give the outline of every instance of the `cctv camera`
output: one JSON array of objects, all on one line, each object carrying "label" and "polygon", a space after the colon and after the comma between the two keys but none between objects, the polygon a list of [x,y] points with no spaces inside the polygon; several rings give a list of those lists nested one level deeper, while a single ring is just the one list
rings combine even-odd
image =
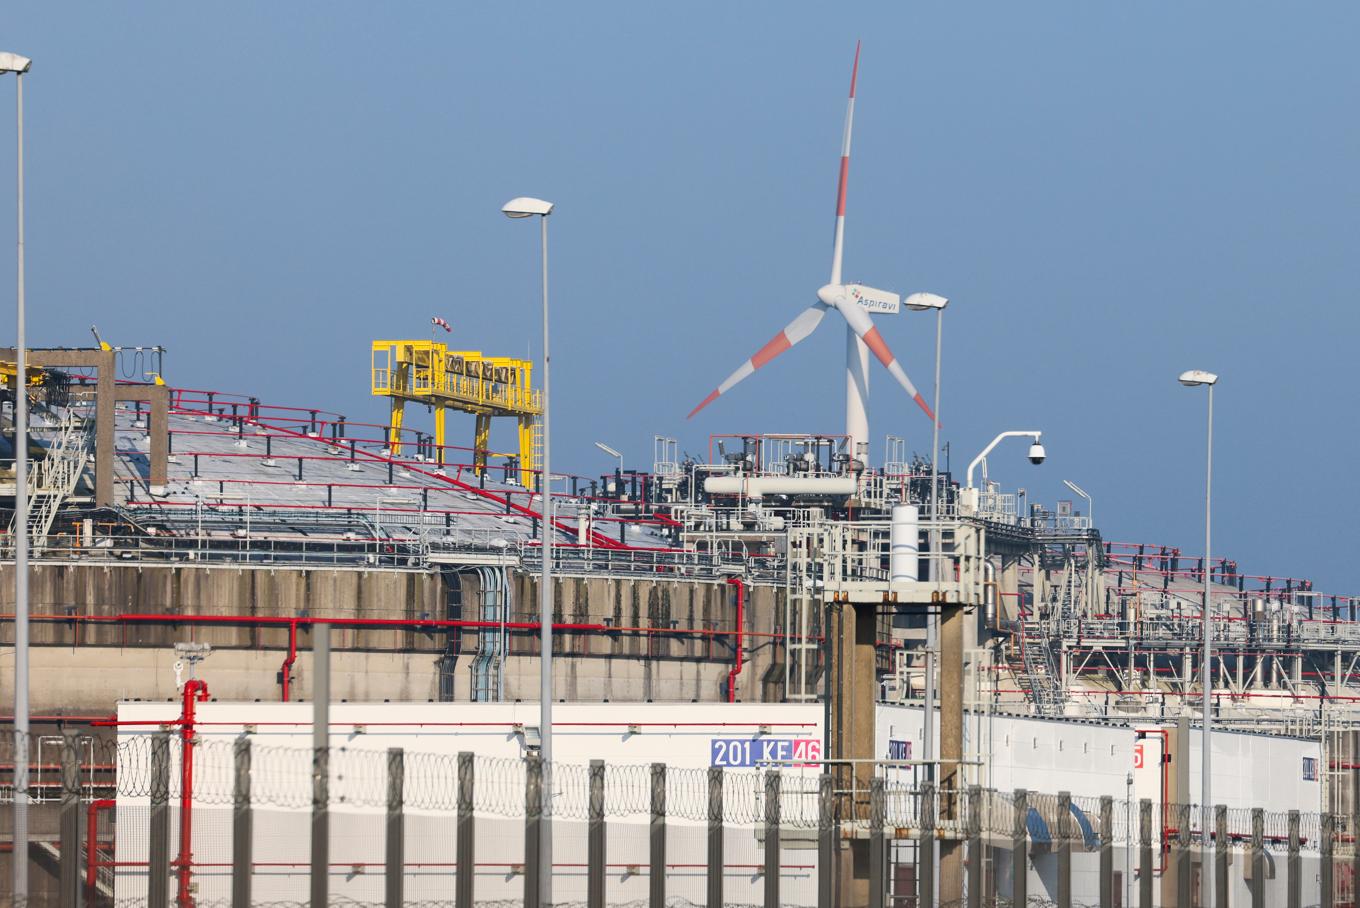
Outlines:
[{"label": "cctv camera", "polygon": [[1030,447],[1028,455],[1029,460],[1036,465],[1042,464],[1046,457],[1046,452],[1041,442],[1035,441]]}]

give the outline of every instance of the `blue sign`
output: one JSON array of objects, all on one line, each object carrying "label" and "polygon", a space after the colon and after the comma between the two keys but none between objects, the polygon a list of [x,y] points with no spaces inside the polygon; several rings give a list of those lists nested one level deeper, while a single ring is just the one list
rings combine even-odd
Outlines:
[{"label": "blue sign", "polygon": [[711,739],[710,766],[734,768],[752,767],[762,764],[807,765],[817,765],[821,758],[821,743],[820,739],[804,738],[794,739],[782,738],[759,737],[751,738]]},{"label": "blue sign", "polygon": [[911,759],[911,742],[904,740],[890,739],[888,743],[888,747],[886,759],[900,761],[906,761]]}]

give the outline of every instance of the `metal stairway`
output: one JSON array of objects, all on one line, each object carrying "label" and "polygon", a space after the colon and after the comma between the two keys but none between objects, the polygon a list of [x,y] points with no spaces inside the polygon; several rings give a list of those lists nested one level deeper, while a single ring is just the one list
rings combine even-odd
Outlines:
[{"label": "metal stairway", "polygon": [[[37,553],[43,548],[61,504],[73,493],[86,465],[89,437],[85,420],[68,411],[57,426],[58,435],[42,459],[31,461],[28,468],[28,506],[26,526],[31,552]],[[12,539],[16,530],[17,513],[11,519],[9,530]]]}]

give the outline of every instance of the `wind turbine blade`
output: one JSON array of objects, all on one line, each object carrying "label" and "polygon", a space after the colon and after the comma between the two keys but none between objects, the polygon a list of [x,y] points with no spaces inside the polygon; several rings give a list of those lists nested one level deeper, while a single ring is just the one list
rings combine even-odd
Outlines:
[{"label": "wind turbine blade", "polygon": [[738,383],[811,334],[822,320],[829,306],[820,301],[803,312],[733,373],[690,412],[687,418],[691,418]]},{"label": "wind turbine blade", "polygon": [[849,296],[843,294],[836,304],[836,308],[846,320],[850,327],[933,422],[936,416],[918,391],[886,344],[869,315]]},{"label": "wind turbine blade", "polygon": [[858,63],[861,43],[857,41],[852,73],[843,137],[842,153],[840,161],[833,246],[833,259],[830,283],[838,285],[842,283],[842,268],[844,233],[844,223],[855,99]]}]

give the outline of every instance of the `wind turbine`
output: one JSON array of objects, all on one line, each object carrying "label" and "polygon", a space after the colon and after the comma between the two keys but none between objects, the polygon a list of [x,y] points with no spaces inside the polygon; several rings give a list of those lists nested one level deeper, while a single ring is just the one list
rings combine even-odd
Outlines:
[{"label": "wind turbine", "polygon": [[[817,302],[803,312],[734,372],[689,413],[689,419],[740,382],[812,333],[830,308],[839,311],[847,325],[846,408],[846,433],[851,456],[860,457],[867,453],[868,429],[867,407],[868,391],[868,355],[871,351],[932,421],[936,417],[886,344],[868,313],[874,311],[894,313],[900,310],[898,294],[854,283],[842,284],[842,269],[845,211],[858,64],[860,47],[857,42],[852,72],[840,163],[832,262],[830,282],[817,291]],[[907,297],[907,304],[942,305],[943,299],[933,294],[917,293]]]}]

